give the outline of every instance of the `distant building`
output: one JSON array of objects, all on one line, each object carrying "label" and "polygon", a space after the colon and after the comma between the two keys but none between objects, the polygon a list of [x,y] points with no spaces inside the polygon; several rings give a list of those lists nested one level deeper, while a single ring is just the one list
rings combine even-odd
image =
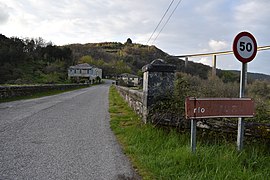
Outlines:
[{"label": "distant building", "polygon": [[122,80],[122,82],[123,82],[128,86],[136,86],[140,85],[140,78],[137,76],[132,74],[126,73],[121,74],[119,77],[118,75],[118,80]]},{"label": "distant building", "polygon": [[79,64],[74,66],[70,66],[68,69],[68,78],[71,79],[73,78],[74,79],[78,82],[82,80],[86,80],[86,82],[88,81],[92,82],[98,79],[101,79],[102,77],[102,69],[100,69],[96,67],[92,66],[87,63],[82,63],[84,64]]}]

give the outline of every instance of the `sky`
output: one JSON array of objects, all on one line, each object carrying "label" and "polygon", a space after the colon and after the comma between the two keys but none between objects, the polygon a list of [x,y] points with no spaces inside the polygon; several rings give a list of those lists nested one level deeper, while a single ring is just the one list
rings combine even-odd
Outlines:
[{"label": "sky", "polygon": [[[8,37],[15,36],[21,38],[36,38],[41,37],[48,42],[50,41],[56,45],[61,45],[77,43],[114,42],[126,42],[127,38],[131,38],[134,43],[154,45],[171,55],[180,55],[232,50],[232,44],[234,39],[237,34],[243,31],[247,31],[255,36],[258,46],[263,46],[270,45],[270,0],[182,0],[168,22],[155,41],[154,40],[162,27],[180,0],[174,0],[172,5],[160,26],[149,42],[147,42],[172,0],[7,0],[0,0],[0,33]],[[270,50],[258,52],[254,60],[248,64],[248,72],[254,72],[268,74],[270,75]],[[231,70],[241,70],[241,64],[233,55],[223,55],[217,57],[217,68]],[[209,65],[212,65],[212,57],[196,57],[189,60]]]}]

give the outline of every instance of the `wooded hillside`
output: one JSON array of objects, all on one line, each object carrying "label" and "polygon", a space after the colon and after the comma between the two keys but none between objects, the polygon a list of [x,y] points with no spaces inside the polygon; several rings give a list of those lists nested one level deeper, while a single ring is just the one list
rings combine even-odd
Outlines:
[{"label": "wooded hillside", "polygon": [[27,38],[21,39],[16,37],[8,38],[5,36],[0,34],[0,84],[20,84],[43,83],[63,83],[66,79],[66,72],[68,67],[74,63],[72,57],[72,52],[69,48],[65,47],[60,47],[56,46],[51,43],[46,43],[42,38],[32,39]]},{"label": "wooded hillside", "polygon": [[[22,39],[15,37],[9,38],[0,34],[0,84],[21,84],[44,83],[64,83],[69,82],[67,79],[67,68],[72,65],[75,65],[79,63],[88,63],[97,66],[103,70],[103,76],[113,76],[125,73],[131,73],[137,75],[142,76],[141,68],[152,61],[160,58],[165,60],[169,63],[176,65],[179,72],[185,72],[192,75],[207,79],[209,71],[211,71],[211,67],[199,63],[189,62],[188,68],[185,70],[184,61],[173,57],[154,46],[150,46],[133,43],[129,37],[125,43],[115,42],[92,43],[84,44],[73,44],[62,46],[57,46],[47,42],[41,38],[26,38]],[[240,72],[234,71],[227,71],[217,70],[218,76],[225,82],[229,82],[238,81]],[[270,76],[258,74],[253,74],[254,79],[264,80],[268,78],[270,81]]]},{"label": "wooded hillside", "polygon": [[168,56],[168,54],[159,49],[154,46],[149,46],[138,44],[133,44],[132,42],[128,41],[124,44],[117,42],[91,43],[85,44],[74,44],[66,46],[72,50],[73,54],[73,59],[78,63],[88,63],[96,66],[102,69],[104,76],[117,75],[123,73],[130,73],[134,74],[141,75],[141,68],[155,59],[161,58],[164,59]]}]

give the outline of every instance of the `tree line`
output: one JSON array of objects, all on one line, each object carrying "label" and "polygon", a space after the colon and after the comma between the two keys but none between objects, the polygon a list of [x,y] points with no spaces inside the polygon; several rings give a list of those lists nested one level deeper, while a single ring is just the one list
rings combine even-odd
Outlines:
[{"label": "tree line", "polygon": [[45,83],[62,83],[69,82],[67,78],[67,70],[69,66],[81,63],[88,63],[102,69],[103,71],[103,77],[110,76],[108,77],[116,76],[123,73],[130,73],[142,76],[141,68],[155,59],[160,58],[164,58],[168,55],[154,46],[148,46],[132,43],[130,37],[125,43],[113,42],[94,43],[82,44],[74,44],[62,46],[57,46],[40,38],[23,38],[13,37],[9,38],[1,34],[0,35],[0,84],[22,84]]},{"label": "tree line", "polygon": [[[62,46],[57,46],[40,38],[23,38],[13,37],[9,38],[1,34],[0,35],[0,84],[21,84],[44,83],[62,83],[69,82],[67,78],[67,70],[69,66],[78,64],[79,63],[88,63],[102,69],[103,71],[103,77],[110,77],[125,73],[129,73],[142,76],[141,68],[145,65],[156,59],[163,59],[169,63],[177,66],[177,72],[185,72],[194,76],[198,76],[203,79],[207,79],[209,70],[211,72],[211,67],[199,63],[189,62],[188,68],[185,68],[185,63],[183,60],[169,56],[169,55],[156,47],[133,43],[129,37],[125,43],[115,42],[89,43],[85,44],[73,44]],[[223,82],[239,82],[239,72],[229,71],[225,71],[217,69],[217,74]],[[266,75],[260,77],[265,78]]]},{"label": "tree line", "polygon": [[50,42],[47,42],[41,38],[26,38],[22,39],[17,37],[13,37],[9,38],[1,34],[0,35],[0,84],[8,83],[9,84],[18,84],[41,83],[58,83],[66,81],[66,68],[73,64],[72,53],[71,49],[66,47],[59,47],[54,45]]}]

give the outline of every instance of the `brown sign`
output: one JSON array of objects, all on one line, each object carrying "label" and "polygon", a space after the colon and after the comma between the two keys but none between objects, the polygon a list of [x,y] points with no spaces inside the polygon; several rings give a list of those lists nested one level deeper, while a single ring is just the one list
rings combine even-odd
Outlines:
[{"label": "brown sign", "polygon": [[186,118],[189,119],[209,118],[224,117],[254,117],[255,114],[254,109],[254,102],[252,99],[248,98],[192,98],[188,97],[190,98],[186,98],[185,107]]}]

